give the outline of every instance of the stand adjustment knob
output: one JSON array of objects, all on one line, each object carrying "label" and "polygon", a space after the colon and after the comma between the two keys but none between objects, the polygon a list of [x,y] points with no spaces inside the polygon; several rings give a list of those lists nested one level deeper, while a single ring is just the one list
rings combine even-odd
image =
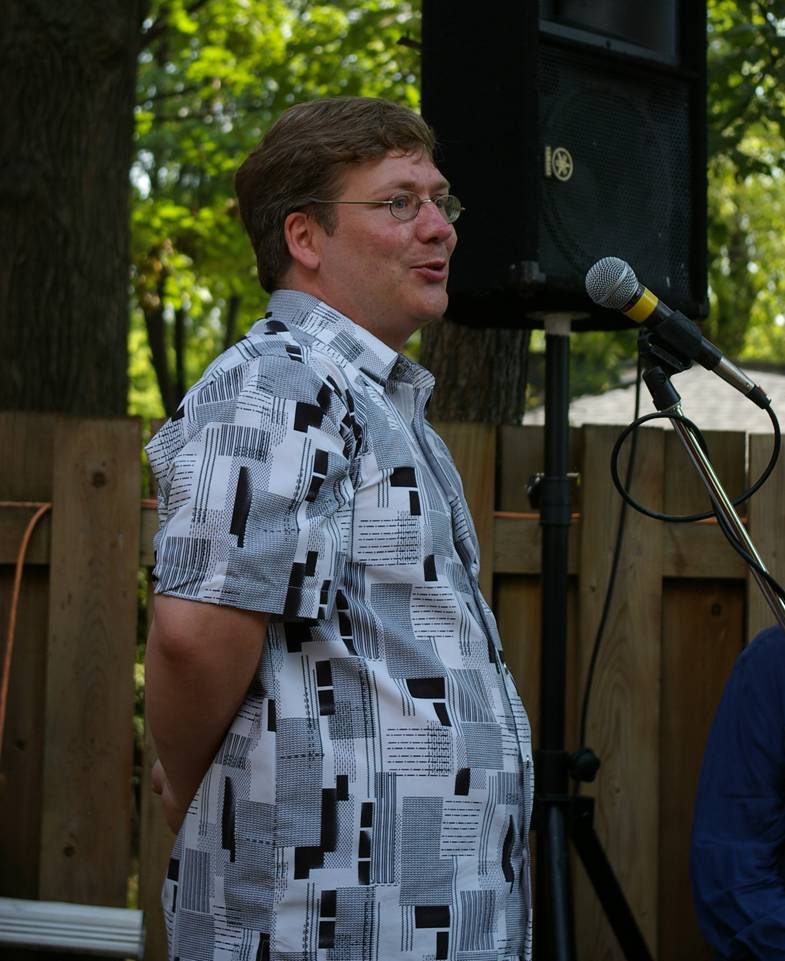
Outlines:
[{"label": "stand adjustment knob", "polygon": [[569,755],[568,767],[570,775],[575,781],[582,782],[590,782],[594,781],[601,762],[595,753],[589,747],[583,747]]}]

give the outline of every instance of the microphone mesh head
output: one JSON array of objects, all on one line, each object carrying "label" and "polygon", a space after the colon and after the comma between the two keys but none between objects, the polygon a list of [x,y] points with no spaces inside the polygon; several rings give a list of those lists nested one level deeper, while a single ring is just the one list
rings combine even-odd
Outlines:
[{"label": "microphone mesh head", "polygon": [[592,301],[599,305],[615,309],[621,309],[632,299],[638,287],[638,281],[634,272],[628,263],[616,257],[606,257],[596,262],[589,270],[586,275],[585,282],[586,291]]}]

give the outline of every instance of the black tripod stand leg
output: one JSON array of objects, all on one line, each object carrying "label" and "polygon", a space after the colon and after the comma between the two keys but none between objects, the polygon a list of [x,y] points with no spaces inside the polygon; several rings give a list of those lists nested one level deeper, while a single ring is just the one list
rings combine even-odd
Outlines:
[{"label": "black tripod stand leg", "polygon": [[564,815],[563,811],[558,805],[553,805],[546,809],[546,819],[544,845],[546,862],[548,906],[550,924],[548,934],[550,938],[548,957],[556,961],[575,961],[576,956],[570,887],[568,852]]},{"label": "black tripod stand leg", "polygon": [[583,799],[589,802],[573,823],[572,839],[618,942],[627,961],[654,961],[626,898],[594,830],[592,819],[592,808],[590,799]]}]

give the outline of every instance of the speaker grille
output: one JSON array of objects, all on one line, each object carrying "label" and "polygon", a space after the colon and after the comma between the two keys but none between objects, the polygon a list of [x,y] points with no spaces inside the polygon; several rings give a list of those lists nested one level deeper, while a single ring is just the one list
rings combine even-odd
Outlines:
[{"label": "speaker grille", "polygon": [[[465,323],[504,326],[541,324],[543,313],[568,311],[583,318],[573,322],[573,329],[608,329],[630,324],[620,313],[596,306],[586,295],[584,280],[588,268],[605,255],[627,260],[643,284],[689,316],[699,316],[706,308],[705,137],[705,0],[660,0],[648,14],[628,12],[641,4],[612,3],[619,24],[636,15],[648,25],[639,33],[622,32],[628,40],[641,36],[654,43],[649,15],[659,23],[677,23],[677,64],[666,54],[656,62],[616,48],[613,36],[596,33],[590,43],[571,35],[562,21],[570,14],[587,27],[602,4],[541,2],[485,5],[480,16],[477,7],[448,0],[423,0],[423,114],[434,126],[444,152],[436,158],[467,210],[457,225],[459,241],[451,266],[449,315]],[[573,175],[559,179],[553,172],[564,174],[571,162]],[[590,21],[577,14],[591,6]]]},{"label": "speaker grille", "polygon": [[[650,286],[673,306],[692,306],[690,244],[695,235],[692,220],[690,101],[688,84],[678,78],[638,81],[628,73],[621,77],[587,58],[579,60],[561,50],[542,47],[538,80],[540,119],[540,150],[543,162],[540,190],[539,265],[552,288],[572,291],[582,287],[587,269],[602,256],[617,256],[630,263],[642,283]],[[559,179],[571,169],[569,178]]]}]

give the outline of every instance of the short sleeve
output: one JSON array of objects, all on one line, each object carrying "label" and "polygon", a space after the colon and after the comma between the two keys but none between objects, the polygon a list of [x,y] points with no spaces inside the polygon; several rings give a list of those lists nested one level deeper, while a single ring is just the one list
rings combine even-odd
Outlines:
[{"label": "short sleeve", "polygon": [[[353,490],[350,474],[352,432],[344,395],[334,378],[327,378],[286,354],[260,357],[243,367],[240,377],[236,369],[209,381],[189,395],[182,409],[147,446],[148,455],[159,484],[159,517],[154,574],[156,592],[279,615],[289,619],[320,619],[330,615],[348,546]],[[223,380],[234,378],[233,388]]]}]

